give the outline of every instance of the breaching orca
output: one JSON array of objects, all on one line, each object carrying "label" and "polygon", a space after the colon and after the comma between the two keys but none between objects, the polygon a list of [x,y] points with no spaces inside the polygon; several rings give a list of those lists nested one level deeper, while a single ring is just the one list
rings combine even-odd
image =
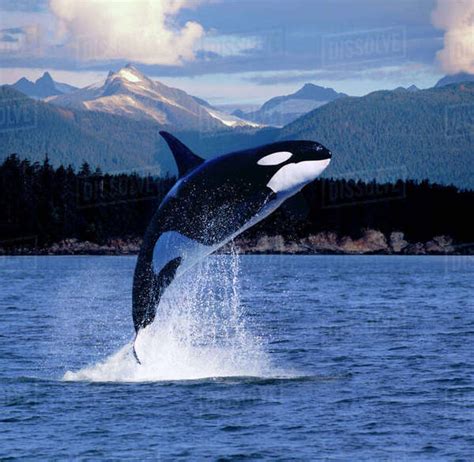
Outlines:
[{"label": "breaching orca", "polygon": [[171,282],[205,257],[218,249],[247,229],[265,218],[284,202],[321,174],[329,164],[332,153],[319,143],[311,141],[282,141],[250,149],[226,154],[207,161],[199,157],[172,135],[162,131],[162,135],[173,154],[178,168],[179,179],[163,200],[153,217],[146,231],[135,269],[133,285],[133,320],[136,334],[154,320],[157,306],[164,292]]}]

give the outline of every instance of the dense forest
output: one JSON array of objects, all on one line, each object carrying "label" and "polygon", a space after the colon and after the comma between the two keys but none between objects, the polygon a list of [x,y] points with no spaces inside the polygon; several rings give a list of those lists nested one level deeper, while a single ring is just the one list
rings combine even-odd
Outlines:
[{"label": "dense forest", "polygon": [[[16,155],[10,155],[0,166],[0,247],[43,246],[69,237],[100,243],[112,238],[133,238],[142,236],[153,212],[175,180],[171,177],[141,176],[135,173],[123,174],[104,174],[98,169],[92,170],[86,162],[77,172],[71,166],[54,168],[47,157],[40,163],[21,159]],[[451,236],[456,243],[474,242],[474,231],[471,216],[474,197],[474,191],[461,191],[456,188],[412,181],[380,184],[348,180],[319,179],[305,188],[302,194],[292,199],[278,211],[248,232],[249,237],[280,234],[289,238],[299,237],[322,231],[333,231],[342,236],[358,237],[367,229],[377,229],[386,234],[395,231],[403,231],[408,239],[423,241],[442,234]]]}]

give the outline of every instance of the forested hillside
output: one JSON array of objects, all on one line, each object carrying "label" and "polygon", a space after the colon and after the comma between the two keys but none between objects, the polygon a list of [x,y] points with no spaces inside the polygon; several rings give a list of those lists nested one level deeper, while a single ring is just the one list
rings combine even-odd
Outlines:
[{"label": "forested hillside", "polygon": [[110,171],[152,168],[155,174],[172,168],[166,157],[159,155],[160,151],[165,151],[165,146],[158,133],[159,125],[149,122],[139,122],[126,118],[97,112],[75,111],[59,108],[44,102],[32,100],[10,87],[4,86],[0,88],[0,109],[3,116],[0,122],[0,159],[12,153],[17,153],[34,161],[43,159],[46,152],[54,165],[69,164],[78,167],[85,161],[94,166],[100,165],[103,169]]},{"label": "forested hillside", "polygon": [[[283,139],[313,139],[325,145],[334,153],[332,162],[324,177],[385,181],[395,181],[400,178],[422,180],[474,189],[474,83],[462,83],[418,92],[396,91],[376,92],[360,98],[351,97],[341,98],[313,111],[281,129],[269,128],[258,130],[250,128],[226,129],[215,131],[178,131],[166,126],[197,153],[206,158]],[[10,87],[0,87],[0,160],[13,153],[34,160],[42,160],[46,152],[53,166],[70,164],[77,168],[85,161],[93,167],[99,166],[107,172],[130,171],[158,174],[175,173],[175,165],[168,148],[159,134],[160,125],[151,121],[138,121],[125,117],[99,112],[64,109],[30,99]]]},{"label": "forested hillside", "polygon": [[474,188],[474,82],[415,92],[379,91],[360,98],[349,97],[337,100],[315,110],[283,128],[279,135],[280,139],[293,138],[316,139],[334,152],[333,161],[324,175],[368,180],[391,181],[401,178],[424,179],[440,183]]}]

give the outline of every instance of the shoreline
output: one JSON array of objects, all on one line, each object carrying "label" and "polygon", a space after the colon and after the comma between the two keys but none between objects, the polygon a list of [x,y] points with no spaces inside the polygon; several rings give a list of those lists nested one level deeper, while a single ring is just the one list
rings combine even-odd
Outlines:
[{"label": "shoreline", "polygon": [[[449,236],[436,236],[426,242],[407,242],[402,232],[392,232],[388,237],[376,230],[366,230],[362,238],[356,239],[347,236],[339,237],[334,232],[323,232],[296,240],[286,239],[282,235],[264,236],[257,238],[238,238],[231,244],[227,244],[216,253],[225,254],[236,252],[242,255],[418,255],[434,256],[447,255],[463,256],[474,255],[474,243],[455,244]],[[2,248],[0,244],[0,256],[60,256],[75,255],[106,256],[137,255],[141,245],[141,239],[111,239],[104,244],[100,244],[88,241],[82,241],[73,238],[64,240],[44,247],[30,247],[22,246]]]}]

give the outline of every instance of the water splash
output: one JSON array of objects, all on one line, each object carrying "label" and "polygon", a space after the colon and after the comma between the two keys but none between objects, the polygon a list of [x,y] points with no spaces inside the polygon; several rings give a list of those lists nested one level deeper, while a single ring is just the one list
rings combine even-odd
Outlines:
[{"label": "water splash", "polygon": [[267,377],[275,375],[264,347],[264,341],[247,325],[244,308],[239,298],[239,258],[235,251],[230,255],[221,255],[206,259],[202,264],[191,270],[170,286],[161,300],[155,321],[140,333],[136,344],[142,364],[137,364],[132,353],[132,341],[104,361],[76,372],[68,371],[64,376],[64,380],[112,381],[140,381],[191,380],[214,377],[231,377],[242,376]]}]

